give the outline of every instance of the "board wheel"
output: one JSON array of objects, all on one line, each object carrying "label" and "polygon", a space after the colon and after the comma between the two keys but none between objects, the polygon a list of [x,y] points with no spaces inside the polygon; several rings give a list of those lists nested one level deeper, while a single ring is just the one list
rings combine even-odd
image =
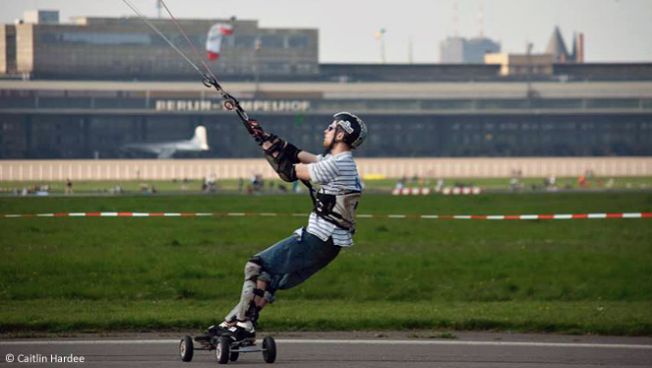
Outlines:
[{"label": "board wheel", "polygon": [[266,363],[274,363],[276,359],[276,354],[277,354],[275,341],[273,337],[269,336],[268,336],[264,338],[262,345],[263,352],[263,357]]},{"label": "board wheel", "polygon": [[218,341],[216,347],[215,351],[216,359],[219,364],[227,364],[229,360],[230,354],[230,342],[231,344],[230,338],[225,336],[221,336]]},{"label": "board wheel", "polygon": [[179,353],[181,360],[185,362],[189,362],[192,360],[193,356],[194,349],[193,342],[191,337],[186,335],[180,340],[179,349]]}]

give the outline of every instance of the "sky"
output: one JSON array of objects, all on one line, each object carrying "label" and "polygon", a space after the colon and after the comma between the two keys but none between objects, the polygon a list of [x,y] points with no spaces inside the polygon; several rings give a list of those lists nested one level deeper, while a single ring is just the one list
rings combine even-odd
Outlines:
[{"label": "sky", "polygon": [[[259,20],[259,27],[282,28],[318,28],[320,41],[319,58],[321,63],[378,63],[382,60],[380,43],[374,36],[380,29],[384,29],[385,59],[387,63],[435,63],[440,61],[439,44],[448,36],[475,37],[482,34],[501,43],[503,52],[524,53],[528,42],[533,42],[535,53],[544,51],[555,26],[559,26],[567,46],[570,50],[574,31],[585,33],[585,62],[652,62],[652,0],[384,0],[164,0],[176,18],[200,18],[217,19],[235,16],[240,19]],[[23,11],[33,9],[60,10],[60,21],[67,22],[71,16],[100,16],[104,17],[133,16],[131,10],[120,0],[0,0],[0,22],[11,23],[22,17]],[[156,0],[130,0],[147,16],[157,17]]]}]

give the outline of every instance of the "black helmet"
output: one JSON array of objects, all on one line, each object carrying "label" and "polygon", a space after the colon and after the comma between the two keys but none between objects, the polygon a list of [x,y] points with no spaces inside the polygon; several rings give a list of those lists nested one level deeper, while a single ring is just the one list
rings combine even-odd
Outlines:
[{"label": "black helmet", "polygon": [[334,121],[339,128],[346,133],[344,140],[352,149],[355,149],[361,145],[366,138],[367,134],[367,127],[363,120],[358,117],[357,116],[347,112],[339,112],[333,115]]}]

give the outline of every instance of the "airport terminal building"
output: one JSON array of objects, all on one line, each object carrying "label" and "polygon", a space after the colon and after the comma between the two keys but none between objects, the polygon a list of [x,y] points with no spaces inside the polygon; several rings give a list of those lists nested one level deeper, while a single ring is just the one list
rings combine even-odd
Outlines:
[{"label": "airport terminal building", "polygon": [[[525,156],[635,156],[652,155],[652,82],[600,82],[566,83],[541,82],[531,84],[529,98],[526,84],[511,82],[438,83],[247,83],[227,82],[225,87],[241,99],[243,107],[267,129],[310,150],[319,150],[323,131],[334,112],[345,110],[357,113],[369,123],[369,139],[357,155],[364,157]],[[4,81],[0,81],[0,158],[101,158],[148,157],[120,149],[126,143],[171,141],[190,138],[196,126],[201,124],[207,128],[210,151],[179,157],[228,158],[257,157],[260,153],[233,112],[225,110],[217,93],[198,82]]]},{"label": "airport terminal building", "polygon": [[[318,32],[314,29],[260,29],[256,21],[228,20],[234,24],[234,35],[225,39],[223,58],[211,65],[227,90],[241,100],[243,107],[267,129],[311,151],[320,151],[323,130],[337,111],[351,111],[368,121],[370,138],[357,154],[362,157],[631,156],[652,155],[652,63],[630,64],[552,64],[545,74],[504,75],[499,64],[318,64]],[[127,143],[173,141],[190,138],[197,124],[206,126],[210,151],[175,155],[188,158],[234,158],[257,157],[261,154],[233,113],[225,110],[216,92],[203,86],[197,73],[138,18],[77,18],[74,24],[59,24],[55,20],[0,26],[0,86],[0,158],[131,158],[148,156],[123,149]],[[207,31],[217,20],[180,20],[198,49],[203,50]],[[169,21],[151,20],[176,42],[181,37]]]}]

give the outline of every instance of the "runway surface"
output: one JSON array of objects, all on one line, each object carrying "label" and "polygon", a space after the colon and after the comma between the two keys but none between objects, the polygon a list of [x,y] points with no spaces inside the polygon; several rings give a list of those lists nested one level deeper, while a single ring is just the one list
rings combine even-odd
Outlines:
[{"label": "runway surface", "polygon": [[[550,335],[476,333],[457,333],[451,338],[433,338],[427,334],[403,333],[322,333],[276,334],[278,355],[275,367],[398,367],[402,368],[423,367],[605,367],[652,367],[652,338],[612,337],[597,337]],[[213,351],[196,351],[192,363],[182,363],[178,356],[178,339],[170,335],[150,334],[146,335],[126,335],[110,337],[87,336],[82,338],[48,338],[13,340],[4,338],[0,342],[0,362],[3,366],[34,367],[67,366],[88,367],[213,367],[217,365]],[[242,366],[265,365],[261,353],[241,354],[237,362],[229,363],[229,366]],[[76,359],[77,363],[58,363],[67,359]]]}]

